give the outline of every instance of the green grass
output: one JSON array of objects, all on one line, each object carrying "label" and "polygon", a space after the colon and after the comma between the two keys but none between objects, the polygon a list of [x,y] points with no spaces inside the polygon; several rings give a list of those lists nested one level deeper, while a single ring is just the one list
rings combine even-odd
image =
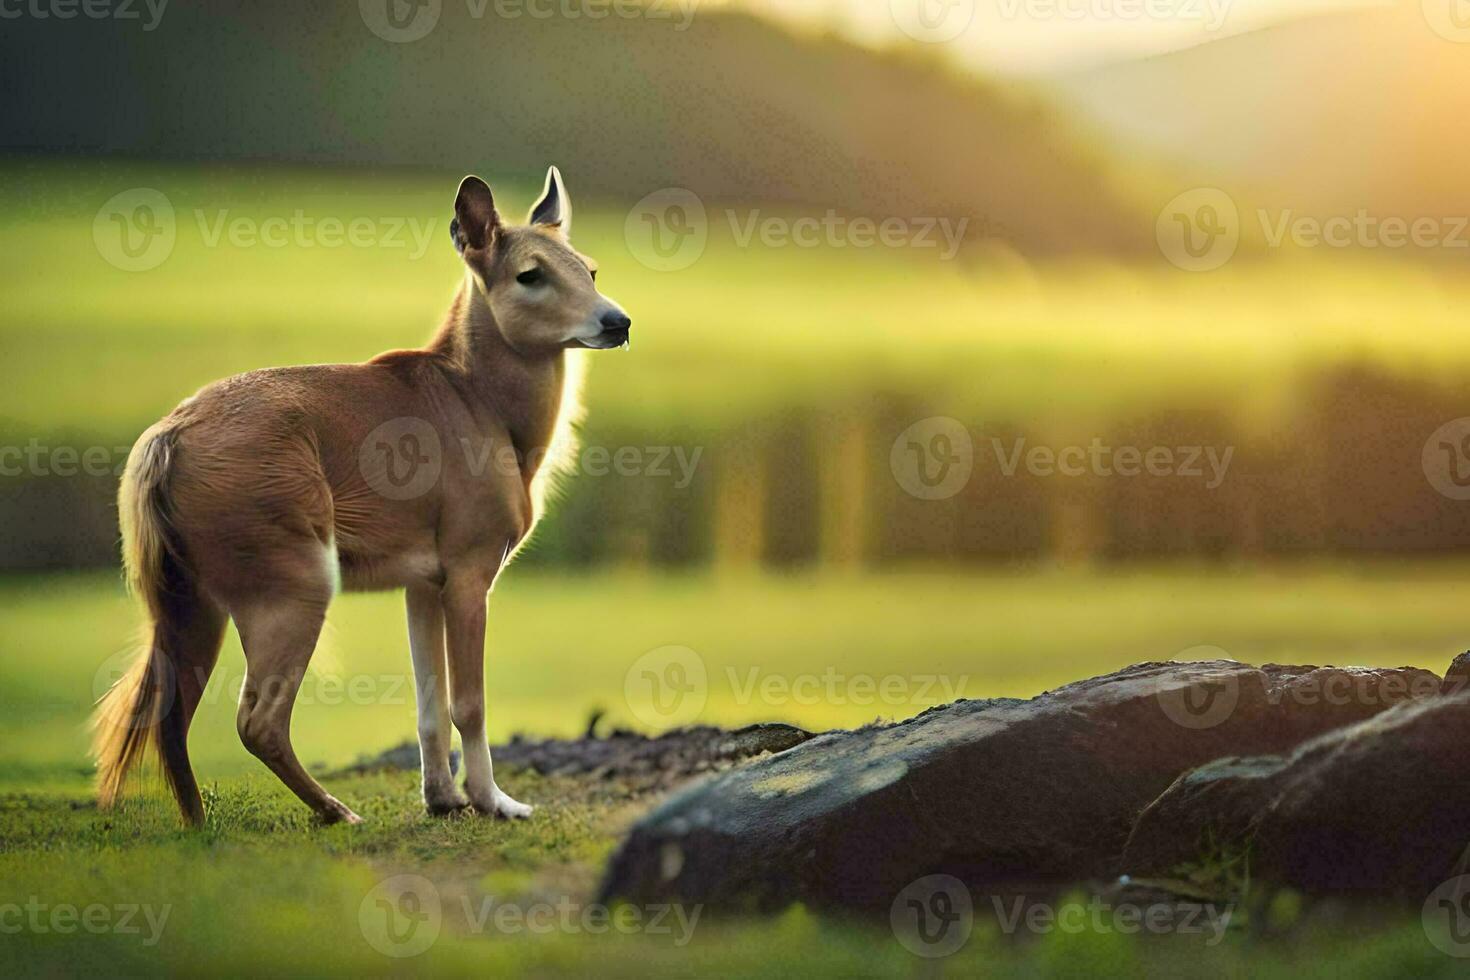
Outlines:
[{"label": "green grass", "polygon": [[[136,612],[110,575],[11,579],[0,586],[0,906],[144,906],[169,910],[160,940],[146,945],[149,931],[62,934],[28,928],[0,936],[0,967],[7,974],[169,972],[327,973],[339,975],[515,970],[531,974],[908,976],[921,966],[882,924],[814,914],[796,907],[773,922],[708,915],[677,946],[678,932],[590,935],[575,926],[534,933],[480,917],[488,900],[520,909],[569,905],[579,924],[606,857],[629,822],[653,800],[632,798],[615,782],[548,779],[500,768],[512,794],[541,805],[531,822],[435,820],[421,814],[413,774],[327,777],[327,786],[368,819],[362,827],[322,827],[237,745],[227,688],[203,706],[191,742],[209,808],[209,825],[199,834],[179,830],[171,803],[149,789],[104,815],[91,806],[82,729],[99,664],[123,646]],[[643,652],[670,644],[688,646],[704,659],[709,679],[708,702],[697,720],[736,722],[780,718],[817,728],[913,714],[927,704],[740,700],[725,673],[790,679],[831,670],[846,678],[942,674],[963,685],[963,695],[1021,695],[1138,660],[1190,656],[1189,647],[1212,643],[1245,660],[1417,664],[1442,669],[1463,634],[1463,566],[1303,569],[1246,576],[1175,569],[1108,575],[1037,572],[1028,576],[926,574],[719,578],[616,574],[573,576],[514,569],[491,599],[491,725],[496,739],[515,731],[577,732],[590,708],[608,708],[613,721],[640,723],[623,697],[625,674]],[[1402,909],[1373,918],[1344,948],[1339,918],[1311,908],[1267,941],[1254,926],[1232,930],[1217,946],[1202,935],[1125,936],[1088,926],[1081,934],[1005,935],[991,906],[980,903],[973,936],[945,969],[998,975],[1162,974],[1186,968],[1203,976],[1337,971],[1446,976],[1456,964],[1428,945],[1416,917]],[[300,706],[293,730],[302,756],[320,773],[412,734],[412,697],[398,600],[391,596],[344,596],[315,667],[343,688],[307,684],[317,700]],[[412,960],[381,954],[372,942],[378,884],[404,874],[425,877],[442,907],[437,941]],[[238,679],[242,657],[232,638],[217,674]],[[320,696],[330,690],[351,691],[351,678],[372,678],[363,696]]]},{"label": "green grass", "polygon": [[[880,717],[901,718],[955,697],[1024,696],[1135,662],[1195,656],[1191,648],[1210,645],[1244,661],[1416,665],[1440,671],[1465,644],[1464,566],[1382,566],[1236,572],[1163,569],[1103,574],[1046,572],[1024,575],[934,573],[734,577],[618,573],[567,575],[515,567],[492,595],[487,660],[491,736],[499,741],[516,733],[579,734],[593,710],[606,710],[609,723],[646,728],[660,723],[638,681],[644,668],[662,670],[668,661],[644,656],[666,647],[689,648],[705,671],[704,704],[688,699],[667,722],[743,723],[778,719],[816,729],[856,726]],[[82,763],[88,705],[132,655],[139,613],[111,574],[10,579],[1,584],[0,783]],[[305,761],[339,765],[413,735],[413,691],[401,601],[394,595],[348,595],[335,602],[294,719],[295,741]],[[191,737],[193,758],[204,778],[250,770],[255,763],[238,744],[232,714],[245,663],[232,630]]]},{"label": "green grass", "polygon": [[[540,780],[518,773],[520,788],[544,802],[532,820],[513,824],[468,817],[429,819],[417,808],[413,775],[400,773],[329,781],[330,788],[352,800],[369,822],[357,827],[315,827],[273,780],[239,776],[209,793],[210,821],[199,833],[179,830],[168,802],[147,796],[103,815],[76,788],[0,793],[0,970],[6,975],[423,975],[474,972],[556,975],[664,976],[719,975],[909,976],[931,965],[907,952],[882,922],[819,914],[794,905],[774,920],[755,920],[693,907],[666,913],[649,906],[607,910],[629,929],[593,933],[604,913],[593,901],[597,868],[636,807],[603,781]],[[1005,909],[978,898],[969,940],[941,966],[956,975],[1055,976],[1195,975],[1284,977],[1333,971],[1338,975],[1451,976],[1459,964],[1433,950],[1413,915],[1402,909],[1381,915],[1341,945],[1339,909],[1274,903],[1270,940],[1260,926],[1197,934],[1123,935],[1106,918],[1086,920],[1077,931],[1005,931]],[[381,906],[407,874],[423,905],[405,906],[391,939]],[[79,917],[89,908],[96,919],[84,930]],[[1064,896],[1058,908],[1085,898]]]}]

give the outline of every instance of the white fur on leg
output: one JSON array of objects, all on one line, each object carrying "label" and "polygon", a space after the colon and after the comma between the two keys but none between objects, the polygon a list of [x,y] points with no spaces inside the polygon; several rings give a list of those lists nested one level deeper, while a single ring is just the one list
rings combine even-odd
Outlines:
[{"label": "white fur on leg", "polygon": [[517,801],[502,791],[497,786],[495,790],[497,794],[496,811],[497,815],[511,819],[523,819],[529,817],[534,812],[534,807]]},{"label": "white fur on leg", "polygon": [[430,813],[444,813],[468,807],[469,802],[455,786],[450,766],[451,728],[442,608],[436,591],[410,589],[407,595],[408,623],[414,674],[424,802]]},{"label": "white fur on leg", "polygon": [[473,806],[483,814],[515,819],[528,817],[533,811],[533,807],[520,803],[502,791],[494,781],[491,757],[488,744],[483,735],[472,741],[467,740],[463,746],[466,775],[466,791]]}]

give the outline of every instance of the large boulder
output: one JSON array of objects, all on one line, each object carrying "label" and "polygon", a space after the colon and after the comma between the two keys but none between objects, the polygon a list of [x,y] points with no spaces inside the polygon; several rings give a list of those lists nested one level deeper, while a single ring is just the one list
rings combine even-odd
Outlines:
[{"label": "large boulder", "polygon": [[1457,694],[1464,690],[1470,682],[1470,650],[1458,655],[1451,663],[1444,676],[1440,693],[1446,695]]},{"label": "large boulder", "polygon": [[1248,854],[1251,875],[1314,891],[1402,891],[1421,895],[1462,871],[1470,836],[1470,691],[1400,706],[1367,721],[1325,734],[1282,756],[1223,759],[1184,774],[1141,814],[1123,857],[1124,870],[1141,874],[1172,871],[1228,856]]},{"label": "large boulder", "polygon": [[1249,666],[1224,660],[1195,663],[1150,663],[1069,685],[1030,700],[960,701],[894,725],[833,733],[687,788],[639,823],[613,858],[604,882],[603,897],[772,908],[796,900],[884,909],[898,891],[921,876],[942,871],[974,884],[1012,880],[1072,879],[1113,872],[1137,814],[1183,772],[1221,756],[1281,752],[1328,730],[1363,720],[1409,698],[1437,695],[1440,679],[1426,670]]}]

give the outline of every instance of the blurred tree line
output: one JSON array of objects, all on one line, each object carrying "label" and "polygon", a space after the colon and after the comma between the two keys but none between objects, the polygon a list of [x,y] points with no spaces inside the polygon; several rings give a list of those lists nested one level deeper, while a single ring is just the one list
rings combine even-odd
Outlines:
[{"label": "blurred tree line", "polygon": [[[524,560],[554,566],[853,568],[924,564],[1098,563],[1167,560],[1259,562],[1285,559],[1449,555],[1470,552],[1470,504],[1435,489],[1424,450],[1432,435],[1464,412],[1452,393],[1368,366],[1326,372],[1302,388],[1296,407],[1273,426],[1249,431],[1223,415],[1163,409],[1098,427],[1093,436],[1108,447],[1207,447],[1234,450],[1217,487],[1206,461],[1199,477],[1085,471],[1076,476],[1000,466],[993,444],[1060,447],[1020,423],[972,425],[976,463],[967,484],[948,499],[922,500],[906,491],[890,466],[890,447],[907,426],[943,411],[913,395],[882,394],[827,411],[780,410],[724,431],[679,433],[590,428],[583,443],[605,449],[635,448],[638,462],[623,472],[605,463],[572,476]],[[16,570],[117,565],[115,477],[108,475],[0,477],[0,568]]]}]

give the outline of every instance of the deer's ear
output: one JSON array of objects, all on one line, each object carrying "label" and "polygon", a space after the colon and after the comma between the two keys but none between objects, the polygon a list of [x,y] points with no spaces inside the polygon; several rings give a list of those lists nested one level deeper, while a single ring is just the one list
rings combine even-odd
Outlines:
[{"label": "deer's ear", "polygon": [[455,202],[455,218],[451,225],[451,231],[457,248],[462,254],[466,248],[485,249],[492,241],[501,224],[490,187],[482,180],[474,175],[463,178]]},{"label": "deer's ear", "polygon": [[542,196],[532,208],[528,220],[528,224],[558,228],[564,237],[570,237],[570,232],[572,212],[570,200],[560,173],[556,166],[549,167]]}]

